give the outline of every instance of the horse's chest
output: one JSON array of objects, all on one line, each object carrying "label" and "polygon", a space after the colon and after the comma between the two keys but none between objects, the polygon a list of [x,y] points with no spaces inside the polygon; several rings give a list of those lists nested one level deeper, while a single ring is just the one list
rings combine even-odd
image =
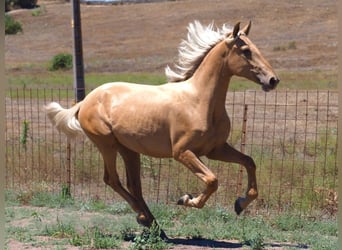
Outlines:
[{"label": "horse's chest", "polygon": [[202,130],[197,130],[194,137],[192,138],[193,140],[192,145],[194,145],[193,151],[194,151],[199,155],[206,155],[216,147],[225,143],[229,134],[228,127],[229,126],[225,126],[226,128],[225,130],[223,126],[219,127],[213,127],[208,129]]}]

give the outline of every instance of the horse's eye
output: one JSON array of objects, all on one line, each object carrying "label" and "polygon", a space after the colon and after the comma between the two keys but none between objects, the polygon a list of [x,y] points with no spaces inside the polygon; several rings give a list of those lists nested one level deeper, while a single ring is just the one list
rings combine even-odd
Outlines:
[{"label": "horse's eye", "polygon": [[247,59],[251,59],[252,54],[250,49],[246,46],[247,47],[241,47],[241,49],[244,55]]}]

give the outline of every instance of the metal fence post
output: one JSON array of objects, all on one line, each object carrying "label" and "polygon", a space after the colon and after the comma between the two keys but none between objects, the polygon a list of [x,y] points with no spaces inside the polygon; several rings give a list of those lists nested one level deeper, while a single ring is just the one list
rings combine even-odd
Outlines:
[{"label": "metal fence post", "polygon": [[74,49],[73,66],[74,72],[74,85],[76,102],[78,102],[84,99],[85,95],[84,71],[83,62],[82,36],[81,24],[80,7],[80,0],[72,0],[72,14],[73,12],[72,19],[72,27],[73,31]]},{"label": "metal fence post", "polygon": [[[85,95],[84,69],[83,62],[82,36],[81,24],[80,5],[80,0],[72,0],[72,17],[71,24],[73,32],[73,45],[74,50],[73,57],[74,84],[75,98],[75,103],[76,103],[84,99]],[[71,195],[71,144],[69,139],[67,139],[67,195]]]}]

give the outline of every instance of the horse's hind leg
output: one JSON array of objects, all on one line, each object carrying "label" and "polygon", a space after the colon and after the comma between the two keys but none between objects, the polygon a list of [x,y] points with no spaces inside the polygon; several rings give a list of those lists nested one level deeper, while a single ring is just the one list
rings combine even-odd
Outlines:
[{"label": "horse's hind leg", "polygon": [[127,187],[131,195],[136,199],[139,209],[137,219],[140,224],[150,227],[154,219],[154,218],[143,198],[142,191],[140,172],[140,155],[135,152],[130,150],[124,146],[120,145],[118,149],[120,154],[124,161],[126,170],[127,182]]},{"label": "horse's hind leg", "polygon": [[[127,187],[132,196],[136,198],[140,210],[138,213],[137,218],[137,222],[145,226],[150,227],[152,223],[156,223],[154,217],[150,211],[146,203],[143,198],[142,191],[140,171],[141,167],[140,162],[140,156],[138,153],[134,152],[123,146],[119,146],[119,152],[123,159],[125,163],[127,180]],[[160,235],[162,238],[166,239],[167,237],[163,230],[161,230]]]},{"label": "horse's hind leg", "polygon": [[124,188],[121,183],[117,172],[116,163],[117,152],[118,148],[118,144],[115,138],[102,137],[94,136],[90,133],[88,136],[95,144],[98,148],[103,158],[104,162],[104,176],[103,181],[108,185],[116,192],[127,201],[133,210],[138,213],[141,211],[140,205],[136,197]]},{"label": "horse's hind leg", "polygon": [[123,187],[121,183],[117,172],[115,160],[116,156],[116,151],[115,153],[111,152],[106,152],[108,153],[102,153],[102,154],[104,161],[104,179],[103,177],[104,182],[108,185],[116,192],[127,201],[134,211],[137,212],[140,210],[137,201],[134,196],[133,196]]}]

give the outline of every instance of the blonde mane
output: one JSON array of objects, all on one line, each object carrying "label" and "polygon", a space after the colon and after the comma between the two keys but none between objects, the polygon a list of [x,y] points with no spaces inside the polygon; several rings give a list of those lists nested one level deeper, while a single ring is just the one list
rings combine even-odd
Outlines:
[{"label": "blonde mane", "polygon": [[223,25],[221,29],[215,28],[213,22],[207,26],[203,26],[199,21],[195,21],[189,24],[187,30],[188,28],[187,40],[183,40],[179,47],[178,54],[178,61],[175,65],[176,70],[172,70],[168,65],[165,69],[165,73],[167,78],[169,82],[175,82],[184,81],[190,78],[193,74],[209,51],[219,42],[223,40],[228,34],[232,32],[232,28],[227,26],[228,25]]}]

